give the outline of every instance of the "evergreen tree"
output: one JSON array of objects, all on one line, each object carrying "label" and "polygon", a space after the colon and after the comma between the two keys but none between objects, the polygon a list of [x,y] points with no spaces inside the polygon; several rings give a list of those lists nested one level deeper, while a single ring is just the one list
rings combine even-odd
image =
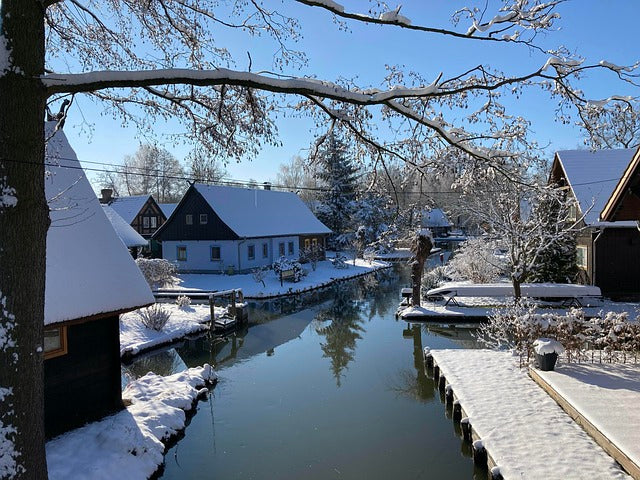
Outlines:
[{"label": "evergreen tree", "polygon": [[352,229],[352,217],[355,210],[357,170],[349,153],[348,145],[344,139],[337,134],[331,133],[325,141],[318,153],[319,163],[318,176],[324,189],[319,196],[319,201],[316,207],[316,214],[323,223],[334,232],[330,240],[330,245],[338,246],[348,240],[348,235]]}]

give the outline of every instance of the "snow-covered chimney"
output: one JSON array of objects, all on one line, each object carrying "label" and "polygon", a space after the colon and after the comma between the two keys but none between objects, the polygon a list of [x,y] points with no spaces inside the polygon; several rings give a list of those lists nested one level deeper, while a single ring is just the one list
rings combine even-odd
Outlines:
[{"label": "snow-covered chimney", "polygon": [[264,182],[263,185],[263,189],[266,190],[271,190],[271,183],[269,182]]},{"label": "snow-covered chimney", "polygon": [[101,194],[100,203],[105,204],[109,204],[112,200],[113,190],[111,189],[101,189]]}]

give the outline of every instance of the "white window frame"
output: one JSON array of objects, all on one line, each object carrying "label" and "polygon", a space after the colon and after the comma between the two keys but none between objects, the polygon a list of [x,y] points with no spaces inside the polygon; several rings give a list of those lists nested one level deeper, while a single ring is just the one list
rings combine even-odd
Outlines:
[{"label": "white window frame", "polygon": [[[588,269],[588,247],[584,245],[576,245],[576,263],[579,268],[586,270]],[[583,252],[581,255],[577,252]],[[580,261],[582,256],[582,262]]]},{"label": "white window frame", "polygon": [[286,251],[285,246],[285,242],[279,242],[278,248],[279,256],[285,256]]},{"label": "white window frame", "polygon": [[[176,247],[176,257],[177,261],[182,261],[180,262],[187,261],[188,256],[187,255],[187,246],[181,245],[177,246]],[[180,254],[181,248],[184,252],[184,258],[180,258],[181,256]]]},{"label": "white window frame", "polygon": [[[220,261],[221,261],[221,255],[222,251],[220,246],[218,245],[212,245],[210,248],[210,260],[215,262]],[[216,258],[214,258],[213,253],[213,248],[218,249],[218,257]]]},{"label": "white window frame", "polygon": [[[252,244],[247,246],[247,256],[248,260],[255,260],[255,245]],[[250,253],[253,251],[253,254]]]},{"label": "white window frame", "polygon": [[148,216],[144,216],[142,220],[143,220],[143,228],[148,229],[149,227],[149,218]]},{"label": "white window frame", "polygon": [[208,215],[206,214],[199,214],[199,222],[202,226],[203,225],[208,223]]},{"label": "white window frame", "polygon": [[268,243],[263,243],[262,246],[262,254],[263,258],[268,258],[269,253],[268,252]]},{"label": "white window frame", "polygon": [[156,216],[152,216],[151,218],[150,216],[150,228],[154,228],[153,229],[157,228],[157,218]]},{"label": "white window frame", "polygon": [[288,256],[289,255],[294,255],[295,251],[294,243],[293,241],[289,241],[287,247]]},{"label": "white window frame", "polygon": [[193,223],[193,215],[191,214],[186,214],[185,217],[185,224],[188,225],[192,225]]}]

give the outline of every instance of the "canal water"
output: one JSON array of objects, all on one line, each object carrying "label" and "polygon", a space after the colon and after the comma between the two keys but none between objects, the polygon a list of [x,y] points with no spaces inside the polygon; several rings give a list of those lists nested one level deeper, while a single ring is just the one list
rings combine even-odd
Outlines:
[{"label": "canal water", "polygon": [[182,439],[165,454],[164,479],[485,479],[486,473],[474,469],[468,444],[463,443],[430,377],[424,372],[422,348],[475,348],[471,328],[446,326],[410,324],[395,319],[400,287],[408,284],[407,271],[396,269],[341,284],[300,298],[283,300],[251,306],[249,328],[225,338],[203,338],[186,341],[178,347],[141,358],[127,368],[127,374],[136,377],[151,371],[160,374],[169,374],[207,362],[216,367],[219,381],[208,400],[199,403]]}]

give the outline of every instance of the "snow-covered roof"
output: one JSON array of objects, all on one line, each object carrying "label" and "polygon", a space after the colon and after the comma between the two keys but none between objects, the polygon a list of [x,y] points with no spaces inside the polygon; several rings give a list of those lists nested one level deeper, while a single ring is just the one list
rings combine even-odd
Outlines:
[{"label": "snow-covered roof", "polygon": [[47,137],[51,136],[46,145],[46,156],[48,173],[45,179],[45,192],[50,208],[51,224],[47,234],[45,301],[45,325],[107,313],[135,308],[154,302],[153,296],[148,285],[127,249],[112,227],[63,132],[59,131],[52,136],[54,122],[47,122]]},{"label": "snow-covered roof", "polygon": [[145,239],[112,208],[110,206],[102,204],[103,210],[111,223],[115,231],[127,248],[147,246],[149,242]]},{"label": "snow-covered roof", "polygon": [[258,189],[250,189],[226,186],[195,184],[194,186],[221,219],[227,225],[240,237],[255,237],[306,234],[328,234],[332,231],[316,218],[311,211],[295,193]]},{"label": "snow-covered roof", "polygon": [[579,204],[582,213],[587,212],[584,219],[586,224],[590,225],[598,221],[600,214],[613,192],[627,166],[635,153],[635,149],[609,149],[596,151],[582,150],[570,150],[557,152],[557,156],[565,173],[568,182]]},{"label": "snow-covered roof", "polygon": [[431,210],[424,210],[422,216],[422,226],[427,227],[452,227],[446,215],[443,210],[439,209],[433,209]]},{"label": "snow-covered roof", "polygon": [[143,195],[124,197],[118,197],[114,198],[110,205],[127,223],[131,224],[151,195],[145,194],[147,195]]},{"label": "snow-covered roof", "polygon": [[178,205],[177,203],[165,203],[163,204],[158,204],[163,213],[167,219],[168,219]]}]

